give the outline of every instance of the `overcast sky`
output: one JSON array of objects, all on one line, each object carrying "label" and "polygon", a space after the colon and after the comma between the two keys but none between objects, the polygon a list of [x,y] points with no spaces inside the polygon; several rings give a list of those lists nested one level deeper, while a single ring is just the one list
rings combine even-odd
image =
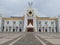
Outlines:
[{"label": "overcast sky", "polygon": [[[21,13],[23,16],[22,12],[23,14],[26,8],[27,10],[28,5],[28,1],[32,1],[30,0],[0,0],[0,15],[7,16],[21,16]],[[52,17],[55,16],[60,15],[60,0],[32,0],[33,2],[33,7],[39,12],[39,16],[43,16],[41,15],[46,16]]]}]

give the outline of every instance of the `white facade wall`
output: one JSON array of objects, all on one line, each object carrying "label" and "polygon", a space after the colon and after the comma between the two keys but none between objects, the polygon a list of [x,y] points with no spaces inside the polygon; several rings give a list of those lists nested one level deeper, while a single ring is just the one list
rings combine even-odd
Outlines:
[{"label": "white facade wall", "polygon": [[2,17],[0,17],[0,32],[2,32],[2,25],[3,27],[2,22]]},{"label": "white facade wall", "polygon": [[[52,32],[52,30],[53,28],[55,33],[56,31],[56,20],[38,20],[38,24],[37,23],[38,28],[37,26],[39,32],[39,29],[41,29],[41,32],[45,32],[45,29],[47,29],[47,32]],[[44,23],[47,22],[47,25]],[[40,21],[41,23],[40,25],[39,23]],[[44,30],[42,29],[44,26]],[[53,22],[53,24],[50,23]],[[50,28],[52,29],[49,29]]]},{"label": "white facade wall", "polygon": [[58,32],[60,32],[60,15],[58,18]]},{"label": "white facade wall", "polygon": [[[22,32],[25,32],[26,28],[28,23],[26,22],[28,19],[32,19],[35,20],[33,19],[37,17],[30,17],[32,18],[28,17],[30,18],[26,17],[25,22],[24,24],[24,20],[4,20],[4,31],[5,33],[7,28],[8,30],[7,32],[13,32],[13,27],[15,27],[15,33],[16,31],[16,27],[18,27],[17,33],[18,32],[19,32],[20,27],[22,30]],[[33,21],[38,23],[33,23],[35,24],[33,25],[37,27],[34,28],[36,28],[36,32],[39,32],[39,29],[41,29],[41,32],[46,32],[45,29],[47,29],[47,32],[54,32],[52,30],[53,28],[55,33],[56,31],[56,26],[57,28],[56,21],[57,20],[37,20]],[[2,17],[0,17],[0,32],[2,32],[2,27],[3,29],[2,25],[3,26],[2,22],[3,24],[2,19]],[[59,27],[60,27],[60,23],[59,22],[60,22],[60,18],[58,18],[58,28],[58,32],[60,32],[60,28]],[[16,22],[13,26],[13,21],[17,21]],[[7,24],[7,21],[9,21],[9,24]],[[9,31],[9,27],[11,27],[11,31],[10,29]],[[39,23],[39,22],[41,22],[41,26]],[[44,23],[47,22],[47,25]],[[53,22],[53,25],[50,23]],[[51,30],[48,28],[51,27]],[[22,24],[19,23],[22,22]],[[43,29],[44,26],[44,31]],[[20,24],[20,25],[19,26],[19,24]],[[36,24],[38,25],[35,25]],[[24,29],[24,27],[25,27],[25,28]]]},{"label": "white facade wall", "polygon": [[[24,30],[23,26],[24,28],[23,24],[24,26],[24,21],[22,20],[4,20],[4,32],[6,32],[6,29],[7,27],[8,29],[7,33],[8,31],[9,33],[9,27],[11,27],[11,31],[10,32],[13,32],[13,28],[15,28],[15,33],[16,31],[16,27],[18,27],[17,31],[18,30],[17,32],[19,32],[20,27],[23,33],[23,28]],[[9,24],[7,24],[7,21],[9,21]],[[16,22],[14,25],[13,22]],[[20,23],[21,21],[21,25]]]}]

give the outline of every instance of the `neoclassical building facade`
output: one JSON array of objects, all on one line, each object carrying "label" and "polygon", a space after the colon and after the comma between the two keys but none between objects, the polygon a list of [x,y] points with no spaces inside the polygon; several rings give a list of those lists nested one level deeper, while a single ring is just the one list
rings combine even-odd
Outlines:
[{"label": "neoclassical building facade", "polygon": [[[35,10],[31,7],[29,7],[25,12],[24,16],[20,17],[10,17],[6,18],[8,17],[2,17],[1,15],[0,20],[0,32],[60,32],[60,17],[55,18],[47,17],[42,17],[36,16],[39,14],[36,14]],[[30,6],[31,6],[31,5],[30,4]]]}]

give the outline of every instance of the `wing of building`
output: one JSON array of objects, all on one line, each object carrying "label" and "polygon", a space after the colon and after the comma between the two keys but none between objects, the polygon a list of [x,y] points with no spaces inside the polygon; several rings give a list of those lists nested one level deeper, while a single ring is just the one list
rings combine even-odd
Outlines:
[{"label": "wing of building", "polygon": [[60,18],[59,17],[55,18],[46,17],[42,17],[36,16],[38,15],[34,13],[36,13],[34,9],[30,7],[31,8],[27,9],[24,15],[25,16],[19,17],[8,17],[10,18],[4,17],[0,17],[0,32],[60,32]]}]

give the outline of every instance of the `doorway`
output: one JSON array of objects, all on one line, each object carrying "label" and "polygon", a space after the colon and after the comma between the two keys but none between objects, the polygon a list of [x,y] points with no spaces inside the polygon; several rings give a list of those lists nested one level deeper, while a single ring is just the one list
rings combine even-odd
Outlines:
[{"label": "doorway", "polygon": [[34,32],[33,29],[34,28],[27,28],[27,32]]},{"label": "doorway", "polygon": [[28,25],[31,23],[33,26],[33,19],[28,19]]}]

